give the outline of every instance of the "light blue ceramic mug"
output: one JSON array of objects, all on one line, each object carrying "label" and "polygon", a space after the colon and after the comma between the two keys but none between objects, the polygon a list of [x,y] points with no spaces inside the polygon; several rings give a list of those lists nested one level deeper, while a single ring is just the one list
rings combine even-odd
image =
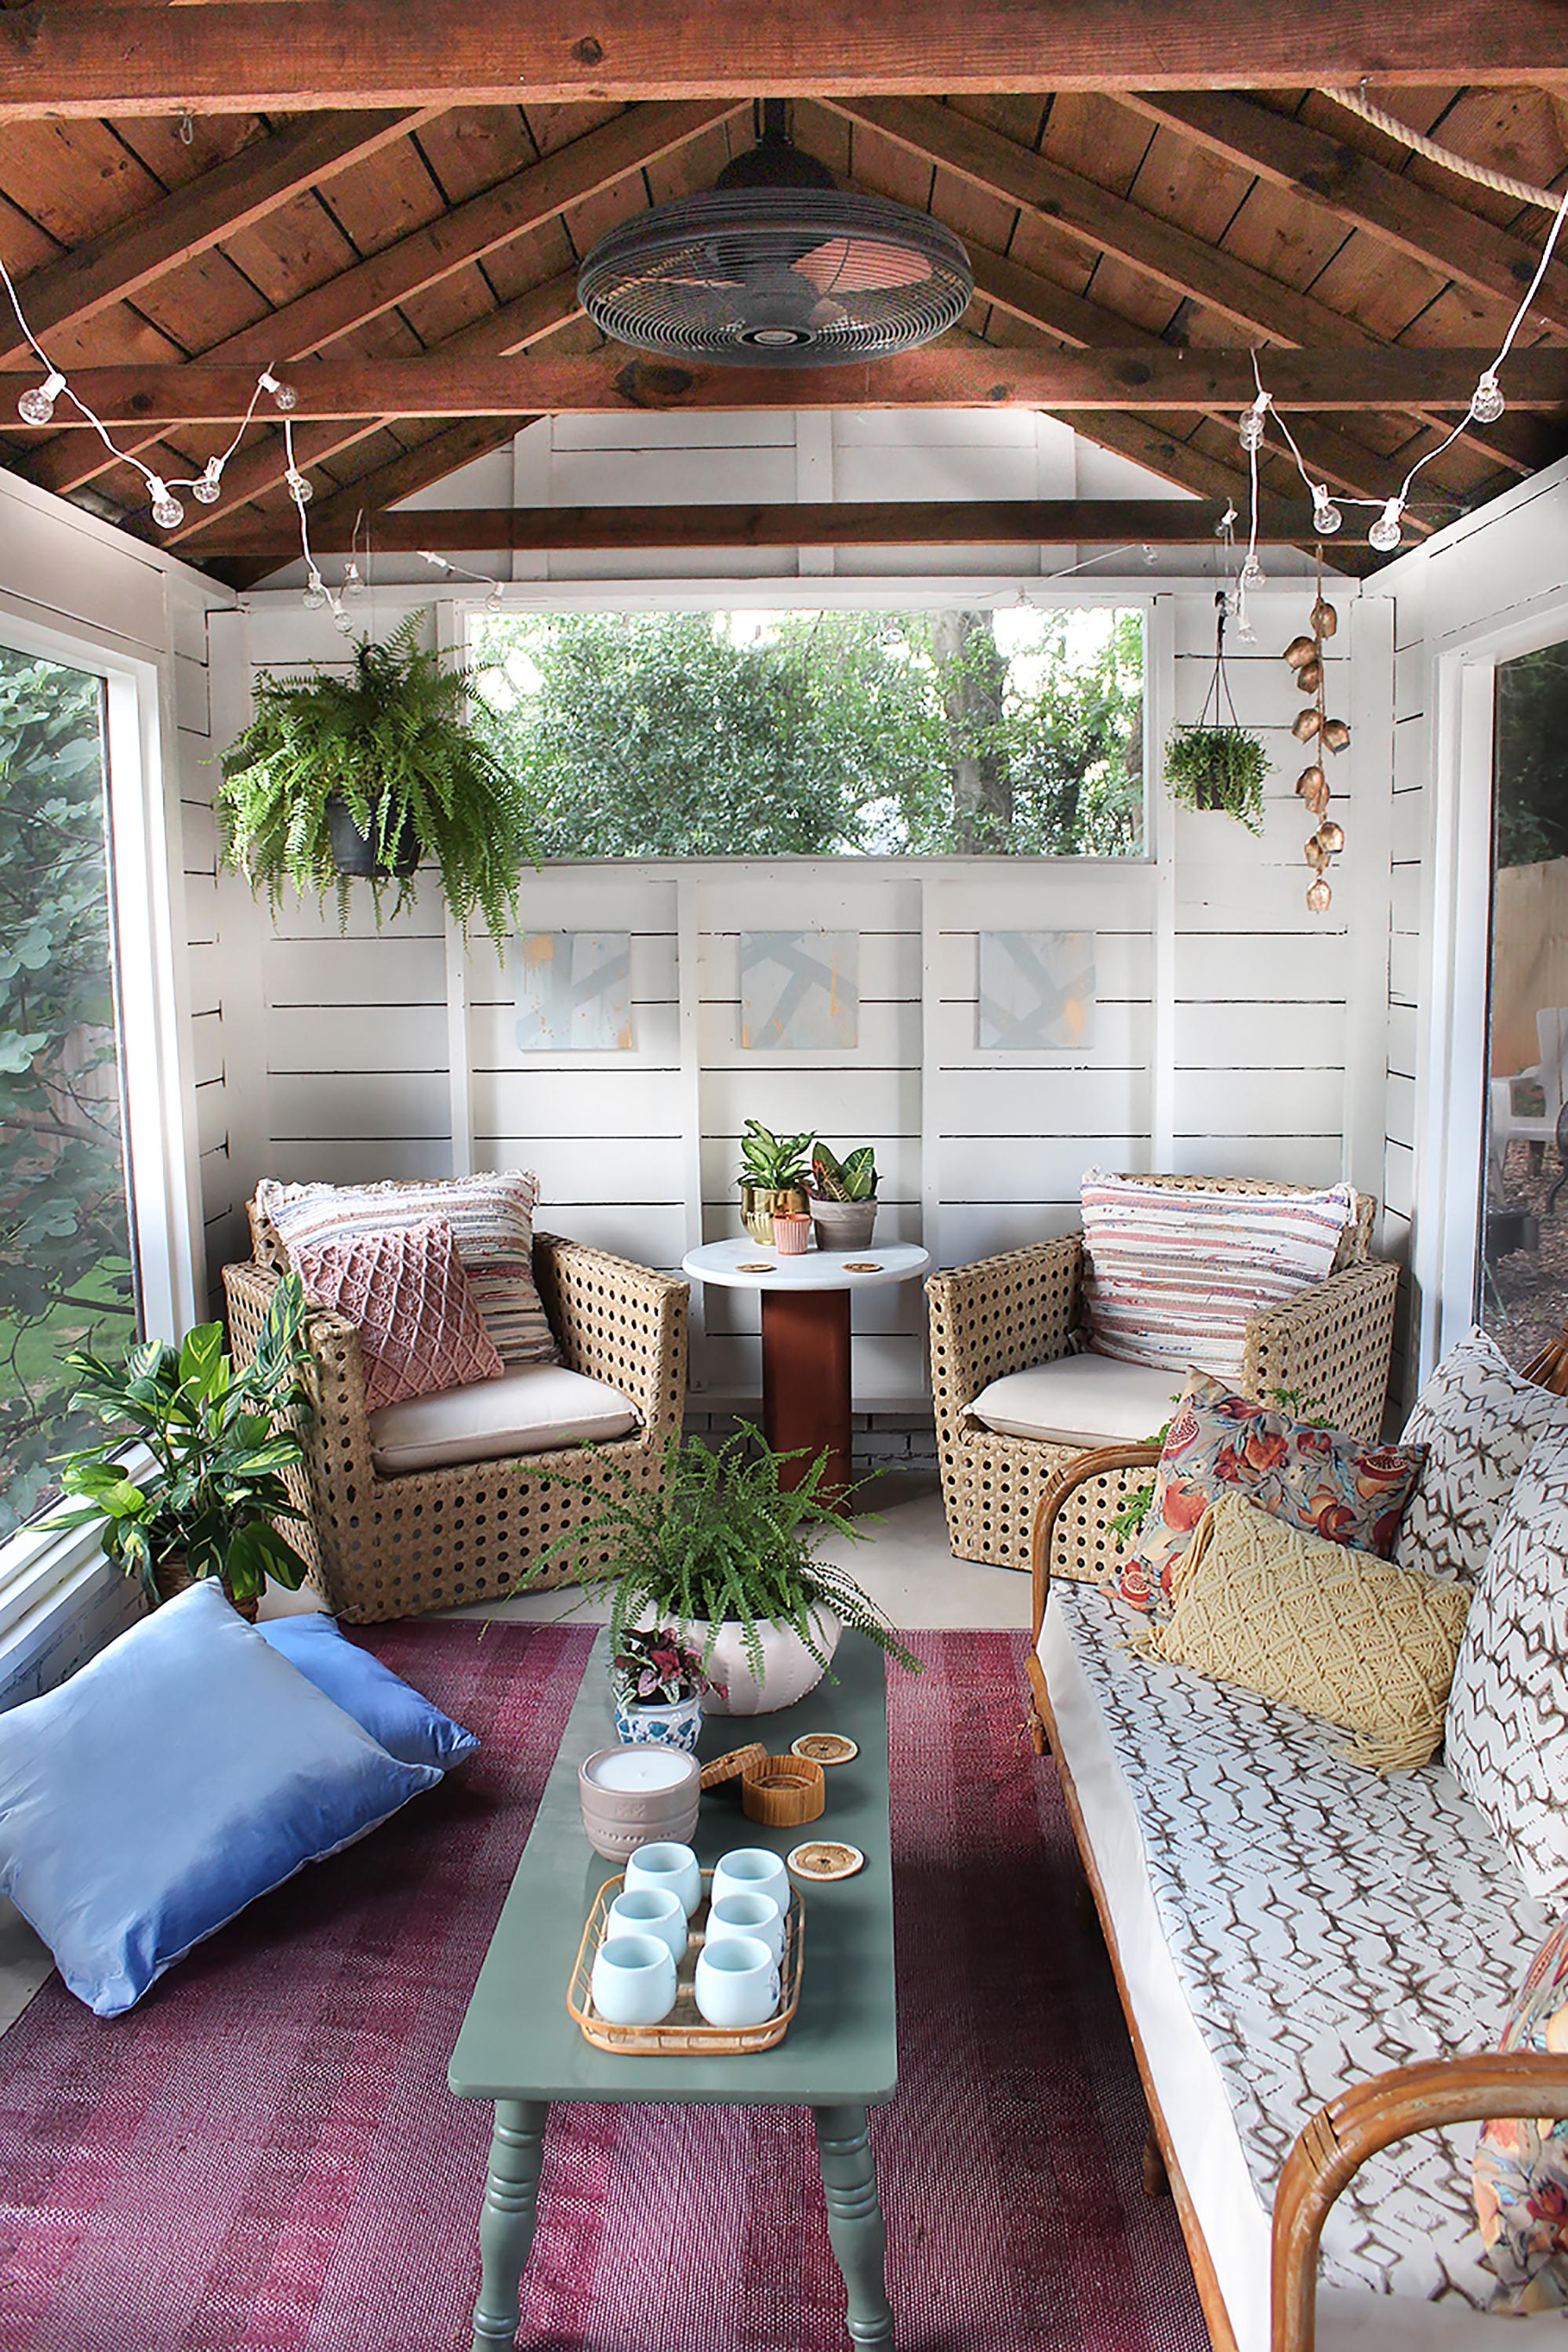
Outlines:
[{"label": "light blue ceramic mug", "polygon": [[591,1986],[595,2006],[605,2021],[625,2026],[647,2026],[662,2021],[675,2005],[678,1983],[676,1965],[668,1943],[656,1934],[626,1934],[609,1937],[601,1944],[592,1967]]},{"label": "light blue ceramic mug", "polygon": [[651,1887],[676,1895],[688,1919],[695,1912],[701,1898],[701,1874],[695,1853],[688,1844],[657,1841],[641,1846],[628,1857],[624,1873],[625,1890]]},{"label": "light blue ceramic mug", "polygon": [[726,1937],[745,1936],[765,1943],[775,1964],[782,1961],[784,1940],[784,1921],[776,1900],[770,1895],[746,1893],[725,1895],[710,1905],[706,1923],[706,1942],[709,1948]]},{"label": "light blue ceramic mug", "polygon": [[711,1901],[720,1902],[732,1895],[763,1895],[772,1897],[783,1914],[790,1900],[787,1871],[784,1860],[770,1850],[752,1847],[733,1850],[722,1857],[714,1871],[711,1888]]},{"label": "light blue ceramic mug", "polygon": [[710,2024],[735,2030],[758,2025],[773,2017],[778,2010],[781,1988],[780,1970],[766,1945],[755,1937],[734,1935],[706,1945],[699,1955],[694,1974],[694,1992],[699,2011]]},{"label": "light blue ceramic mug", "polygon": [[632,1885],[616,1896],[610,1905],[605,1937],[626,1935],[656,1935],[668,1945],[672,1957],[678,1963],[688,1949],[689,1934],[687,1916],[680,1899],[673,1891],[652,1885]]}]

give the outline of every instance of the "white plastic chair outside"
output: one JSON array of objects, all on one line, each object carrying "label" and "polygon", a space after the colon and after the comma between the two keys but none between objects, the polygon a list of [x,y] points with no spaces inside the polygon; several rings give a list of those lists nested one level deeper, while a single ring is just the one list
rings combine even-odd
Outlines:
[{"label": "white plastic chair outside", "polygon": [[[1540,1009],[1536,1015],[1539,1063],[1507,1076],[1493,1077],[1489,1083],[1489,1152],[1494,1182],[1501,1181],[1509,1144],[1516,1140],[1540,1145],[1554,1141],[1568,1079],[1568,1007]],[[1527,1084],[1539,1087],[1544,1099],[1542,1113],[1520,1113],[1514,1107],[1514,1089]]]}]

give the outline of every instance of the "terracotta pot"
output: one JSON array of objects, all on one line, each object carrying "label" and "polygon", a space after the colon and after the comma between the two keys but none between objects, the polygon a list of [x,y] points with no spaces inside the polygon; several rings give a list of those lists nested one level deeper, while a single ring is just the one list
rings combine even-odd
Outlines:
[{"label": "terracotta pot", "polygon": [[813,1197],[811,1210],[819,1249],[847,1252],[864,1249],[870,1244],[878,1210],[877,1200],[844,1202]]},{"label": "terracotta pot", "polygon": [[782,1208],[775,1211],[773,1222],[774,1245],[779,1256],[806,1255],[811,1236],[812,1223],[810,1216],[802,1212]]},{"label": "terracotta pot", "polygon": [[777,1189],[756,1186],[742,1182],[741,1189],[741,1212],[742,1223],[748,1234],[763,1247],[774,1244],[773,1218],[775,1212],[783,1210],[805,1214],[808,1213],[807,1196],[801,1187]]}]

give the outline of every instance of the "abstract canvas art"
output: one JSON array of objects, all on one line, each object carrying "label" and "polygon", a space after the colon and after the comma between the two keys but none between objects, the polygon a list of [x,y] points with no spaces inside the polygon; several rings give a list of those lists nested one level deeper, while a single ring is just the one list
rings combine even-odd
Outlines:
[{"label": "abstract canvas art", "polygon": [[858,933],[848,931],[742,932],[740,939],[741,1044],[746,1051],[851,1049],[858,1043]]},{"label": "abstract canvas art", "polygon": [[976,1044],[979,1050],[1035,1051],[1086,1047],[1091,1045],[1095,1000],[1095,934],[1090,931],[1006,931],[979,933],[979,984]]},{"label": "abstract canvas art", "polygon": [[535,932],[524,934],[513,946],[517,1012],[516,1040],[519,1051],[562,1050],[631,1050],[633,1040],[629,933]]}]

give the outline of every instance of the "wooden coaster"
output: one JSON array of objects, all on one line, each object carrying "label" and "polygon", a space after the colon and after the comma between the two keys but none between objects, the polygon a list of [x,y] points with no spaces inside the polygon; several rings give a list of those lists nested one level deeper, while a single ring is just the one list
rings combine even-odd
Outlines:
[{"label": "wooden coaster", "polygon": [[821,1883],[848,1878],[864,1867],[866,1857],[860,1850],[847,1843],[814,1841],[796,1847],[787,1856],[787,1867],[798,1876],[811,1882]]},{"label": "wooden coaster", "polygon": [[824,1766],[832,1766],[851,1760],[860,1753],[857,1742],[841,1735],[823,1733],[802,1736],[792,1742],[792,1754]]},{"label": "wooden coaster", "polygon": [[854,1272],[876,1272],[884,1270],[881,1261],[867,1261],[847,1260],[845,1270]]},{"label": "wooden coaster", "polygon": [[773,1261],[742,1262],[737,1267],[736,1271],[756,1273],[777,1270]]},{"label": "wooden coaster", "polygon": [[765,1760],[766,1751],[763,1744],[752,1742],[727,1752],[710,1760],[702,1767],[700,1778],[700,1789],[706,1791],[741,1779],[747,1769]]}]

